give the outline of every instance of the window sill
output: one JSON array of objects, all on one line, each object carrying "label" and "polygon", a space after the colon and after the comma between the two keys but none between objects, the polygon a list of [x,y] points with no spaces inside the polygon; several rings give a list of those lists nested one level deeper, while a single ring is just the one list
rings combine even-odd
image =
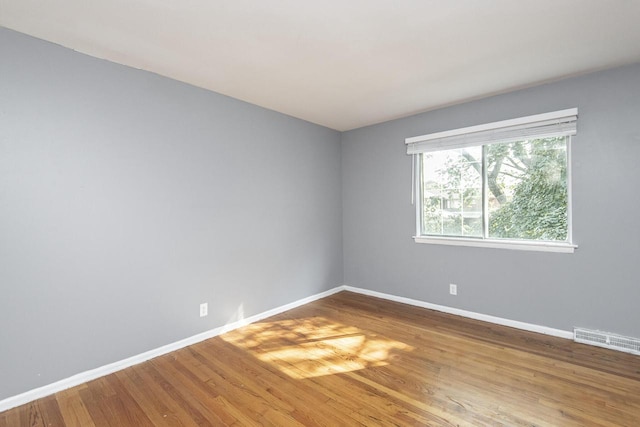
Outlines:
[{"label": "window sill", "polygon": [[413,236],[415,243],[435,244],[478,247],[504,249],[547,252],[568,253],[573,253],[578,245],[562,242],[534,242],[528,241],[502,240],[477,239],[469,238],[443,237],[431,236]]}]

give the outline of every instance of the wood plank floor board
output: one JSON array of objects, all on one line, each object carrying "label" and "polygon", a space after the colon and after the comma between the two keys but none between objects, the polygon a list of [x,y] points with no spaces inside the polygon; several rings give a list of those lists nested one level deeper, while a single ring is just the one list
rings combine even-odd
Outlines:
[{"label": "wood plank floor board", "polygon": [[150,387],[140,387],[141,379],[135,373],[133,369],[125,369],[115,374],[123,386],[136,402],[139,402],[139,406],[148,408],[150,409],[145,412],[154,426],[184,426],[179,417],[176,417],[169,407],[165,405],[162,399],[152,392]]},{"label": "wood plank floor board", "polygon": [[61,412],[55,396],[52,395],[44,398],[37,401],[40,413],[42,417],[42,422],[43,426],[64,425],[64,419]]},{"label": "wood plank floor board", "polygon": [[79,386],[74,388],[60,392],[55,395],[59,407],[64,421],[64,425],[72,427],[80,426],[95,427],[95,424],[90,415],[79,393],[80,390],[86,388],[86,386]]},{"label": "wood plank floor board", "polygon": [[[485,341],[490,344],[512,348],[521,348],[528,353],[546,356],[552,353],[555,360],[564,360],[579,366],[592,367],[602,372],[625,376],[629,378],[640,379],[640,366],[633,361],[638,356],[615,351],[608,351],[602,352],[599,348],[562,339],[540,339],[540,334],[514,334],[514,329],[445,313],[435,312],[426,309],[426,313],[437,314],[437,316],[428,316],[432,323],[431,328],[445,331],[455,336],[466,336],[479,341]],[[385,318],[397,319],[399,314],[412,325],[423,325],[420,319],[425,317],[423,309],[417,307],[389,301],[372,298],[365,300],[360,298],[338,300],[336,304],[325,304],[321,306],[344,312],[355,310],[368,314],[372,319],[379,318]]]},{"label": "wood plank floor board", "polygon": [[[406,381],[407,376],[411,374],[411,372],[416,372],[425,375],[424,366],[434,367],[434,363],[425,363],[434,361],[427,357],[414,366],[415,370],[405,370],[394,377],[397,378],[402,378],[402,382]],[[450,362],[450,365],[453,366],[461,363],[451,354],[447,354],[446,352],[443,354],[438,354],[442,359],[444,361]],[[447,365],[438,367],[435,371],[436,377],[438,376],[441,369],[447,368]],[[374,369],[362,371],[364,376],[365,374],[370,373],[378,372]],[[476,372],[478,367],[474,366],[469,369],[470,373]],[[442,378],[436,381],[433,381],[442,387]],[[486,378],[482,377],[481,379],[483,384],[486,384]],[[407,365],[406,360],[399,364],[405,366]],[[452,388],[459,387],[459,383],[457,386],[453,383]],[[424,382],[424,378],[420,378],[420,381]],[[535,402],[535,398],[530,400]],[[413,396],[418,398],[421,396]],[[410,390],[411,386],[407,389]]]},{"label": "wood plank floor board", "polygon": [[10,411],[6,411],[3,417],[5,421],[6,426],[14,427],[23,425],[21,421],[21,413],[23,408],[28,405],[23,405]]},{"label": "wood plank floor board", "polygon": [[[311,377],[311,382],[325,394],[337,400],[345,401],[344,396],[346,395],[351,397],[346,401],[353,404],[353,411],[366,414],[376,413],[376,417],[385,420],[388,426],[393,420],[393,411],[398,406],[393,402],[389,402],[380,396],[373,393],[363,393],[362,389],[354,386],[348,380],[344,375],[339,374],[316,376],[317,372],[322,371],[330,372],[330,369],[324,369],[333,366],[333,364],[317,360],[308,361],[301,366],[276,356],[271,359],[279,362],[280,366],[285,366],[288,372],[295,374],[297,378],[306,378]],[[333,390],[338,390],[338,393],[334,393]]]},{"label": "wood plank floor board", "polygon": [[[293,407],[271,397],[269,393],[263,390],[256,390],[246,384],[251,384],[251,379],[247,377],[240,378],[234,375],[234,372],[227,372],[199,355],[186,351],[181,350],[179,358],[189,367],[188,369],[199,373],[208,378],[205,383],[207,387],[216,390],[216,394],[223,396],[231,405],[234,402],[241,402],[245,404],[242,407],[244,412],[249,412],[254,418],[261,419],[270,410],[289,412],[293,411]],[[187,371],[184,375],[188,375]]]},{"label": "wood plank floor board", "polygon": [[261,321],[22,406],[0,413],[0,427],[81,426],[85,427],[140,426],[394,426],[569,426],[640,427],[640,357],[576,343],[568,340],[528,332],[344,291]]},{"label": "wood plank floor board", "polygon": [[95,397],[92,391],[87,387],[77,391],[85,407],[96,427],[110,427],[108,420],[108,416],[104,414],[107,410],[107,408],[102,408],[100,402]]},{"label": "wood plank floor board", "polygon": [[[378,395],[374,390],[367,394],[365,401],[361,407],[363,411],[371,410],[378,413],[378,416],[385,417],[386,426],[392,424],[397,414],[403,413],[405,408],[402,406],[407,405],[411,408],[412,414],[417,417],[420,409],[406,400],[400,400],[390,401],[383,396]],[[336,357],[330,358],[317,358],[302,364],[292,363],[288,362],[286,358],[282,359],[276,356],[274,360],[279,360],[282,364],[289,365],[289,369],[297,372],[298,376],[314,375],[320,371],[330,373],[334,363],[335,359],[343,360],[347,358],[347,355],[341,354],[339,348],[334,348]],[[324,382],[346,380],[327,388],[341,390],[343,394],[351,396],[351,401],[364,394],[360,391],[364,388],[362,382],[358,383],[351,382],[348,375],[340,374],[320,377]],[[303,337],[303,341],[307,343],[310,341],[316,343],[323,342],[314,338]],[[282,342],[291,345],[296,344],[296,341],[289,338],[283,338]],[[449,424],[443,419],[439,419],[440,424]],[[233,340],[234,334],[229,334],[229,339]],[[432,405],[431,412],[433,413],[436,409]],[[343,366],[347,366],[351,363],[343,363]],[[382,413],[381,409],[385,409],[385,413]],[[424,425],[424,418],[421,420]],[[242,339],[241,334],[238,339]],[[445,404],[449,404],[448,400]]]},{"label": "wood plank floor board", "polygon": [[92,398],[92,404],[89,409],[93,419],[96,416],[101,419],[101,423],[111,426],[136,425],[142,427],[147,427],[153,425],[146,415],[141,409],[135,400],[133,400],[128,392],[119,386],[117,377],[114,375],[109,375],[90,382],[89,381],[87,393],[90,393]]},{"label": "wood plank floor board", "polygon": [[[246,359],[246,353],[220,339],[213,345],[191,350],[206,354],[208,358],[220,357],[220,362],[227,364],[243,374],[245,378],[252,378],[256,387],[264,389],[279,399],[288,401],[297,408],[306,406],[319,407],[326,404],[331,398],[314,386],[309,386],[302,382],[293,383],[287,375],[265,363],[259,363]],[[322,414],[326,419],[323,425],[335,424],[341,421],[340,417],[334,413]]]},{"label": "wood plank floor board", "polygon": [[[596,371],[596,378],[588,379],[599,385],[596,388],[596,389],[605,387],[607,393],[613,391],[609,387],[602,385],[607,383],[600,382],[602,378],[602,374]],[[542,377],[542,381],[543,385],[549,381],[549,377],[546,376],[546,373],[550,366],[542,366],[538,372],[537,372],[537,377]],[[492,366],[501,366],[501,369],[504,369],[505,363],[508,364],[511,362],[505,361],[501,362],[503,364],[495,363],[500,361],[486,359],[484,360],[479,360],[484,363],[488,363]],[[637,403],[628,405],[630,411],[637,412]],[[574,373],[576,369],[579,370],[583,367],[573,365],[571,375],[575,377]],[[481,353],[482,347],[477,345],[474,348],[474,353]],[[500,347],[497,349],[504,351],[511,352],[513,356],[513,349]],[[456,361],[457,366],[457,370],[464,368],[464,364],[462,364]],[[638,360],[636,356],[632,356],[629,358],[629,355],[624,355],[624,358],[629,359]],[[376,311],[376,317],[379,319],[383,319],[383,316],[381,316],[379,311]],[[513,374],[506,376],[502,375],[496,378],[511,378]],[[469,372],[477,371],[476,367],[471,366],[469,369]],[[576,388],[580,386],[590,386],[587,384],[575,384]],[[556,366],[563,363],[555,361],[552,365]],[[446,348],[446,344],[440,344],[440,348]],[[583,376],[586,373],[588,376],[589,371],[582,371]],[[527,362],[527,366],[532,361],[528,357]],[[455,361],[456,357],[449,356],[450,359]],[[477,357],[466,357],[469,359],[477,359]],[[470,377],[466,377],[468,382]],[[528,376],[533,373],[529,373]],[[565,376],[565,379],[569,378]],[[609,394],[608,397],[612,397]],[[536,373],[534,370],[533,374]],[[592,373],[594,371],[591,369]],[[541,395],[545,395],[544,393]]]},{"label": "wood plank floor board", "polygon": [[477,413],[476,418],[482,419],[487,423],[501,414],[489,404],[481,408],[476,404],[472,403],[470,397],[475,395],[474,389],[461,392],[453,387],[441,386],[437,388],[425,389],[421,387],[422,377],[418,380],[408,375],[406,369],[397,370],[397,375],[389,376],[390,370],[373,369],[354,373],[356,380],[375,387],[379,390],[383,390],[398,399],[400,395],[407,403],[427,411],[433,411],[433,408],[441,408],[441,414],[473,411]]},{"label": "wood plank floor board", "polygon": [[[229,414],[216,398],[219,396],[219,392],[208,384],[208,379],[204,381],[198,378],[196,371],[189,372],[188,369],[182,371],[175,365],[179,365],[172,355],[157,357],[151,361],[155,369],[156,378],[163,378],[166,382],[170,384],[175,392],[174,396],[178,395],[181,403],[191,409],[190,413],[196,415],[199,425],[233,425],[237,420]],[[183,372],[188,372],[187,377]]]},{"label": "wood plank floor board", "polygon": [[[631,367],[632,366],[636,366],[637,368],[637,358],[638,357],[624,354],[622,355],[618,355],[623,359],[632,361]],[[633,412],[633,417],[636,421],[637,419],[637,414],[638,412],[636,407],[637,405],[637,400],[635,400],[635,403],[630,405],[631,407],[628,409]],[[544,375],[544,373],[548,367],[545,367],[545,370],[542,370],[537,373],[537,376]],[[492,365],[497,366],[501,366],[501,369],[504,365],[504,363],[509,363],[508,360],[505,360],[502,365],[496,365],[495,363]],[[595,387],[602,387],[604,383],[598,382],[596,382],[597,386]],[[477,347],[474,347],[475,352],[480,353],[481,353]],[[583,386],[585,385],[582,381],[578,386]],[[581,378],[578,376],[574,375],[573,378]],[[573,366],[574,372],[577,366]],[[628,389],[626,395],[627,396],[629,396]],[[459,365],[458,367],[463,367],[463,365]],[[507,378],[511,377],[509,375],[505,377]],[[486,357],[486,354],[481,356]],[[581,366],[578,366],[578,371],[580,367]],[[581,425],[586,425],[584,424],[578,424]],[[503,344],[505,343],[501,343],[499,344]],[[569,344],[573,344],[575,343],[571,343]],[[605,386],[605,388],[609,388],[607,387]],[[630,425],[634,425],[636,424],[632,424]],[[610,387],[609,390],[611,390]],[[504,328],[507,329],[509,328]],[[600,379],[602,378],[597,378]]]},{"label": "wood plank floor board", "polygon": [[[141,381],[138,385],[139,388],[147,388],[151,390],[153,399],[161,401],[169,410],[171,415],[176,417],[186,426],[192,425],[205,426],[213,425],[211,421],[204,415],[200,408],[203,408],[200,403],[191,396],[180,391],[181,386],[177,388],[162,377],[151,363],[146,363],[133,367],[134,371],[128,375],[138,375]],[[153,410],[146,406],[142,406],[147,410]],[[212,419],[217,419],[215,415],[211,415]]]},{"label": "wood plank floor board", "polygon": [[[200,360],[202,364],[221,371],[225,377],[231,377],[237,372],[243,372],[243,381],[242,386],[247,388],[269,404],[289,412],[296,421],[308,426],[339,424],[339,418],[318,413],[308,414],[295,409],[300,406],[323,404],[327,401],[317,401],[313,395],[309,395],[303,387],[293,387],[289,382],[275,376],[270,372],[261,372],[256,363],[252,369],[241,363],[242,358],[234,357],[225,352],[225,346],[223,342],[216,346],[217,351],[213,352],[206,351],[206,348],[191,348],[191,354],[195,359]],[[269,376],[266,380],[262,376]]]}]

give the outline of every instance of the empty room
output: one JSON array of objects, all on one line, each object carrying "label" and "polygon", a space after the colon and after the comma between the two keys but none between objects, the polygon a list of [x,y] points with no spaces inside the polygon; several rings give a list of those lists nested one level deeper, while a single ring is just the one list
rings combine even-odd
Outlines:
[{"label": "empty room", "polygon": [[640,426],[640,166],[640,0],[293,1],[0,0],[0,427],[117,426]]}]

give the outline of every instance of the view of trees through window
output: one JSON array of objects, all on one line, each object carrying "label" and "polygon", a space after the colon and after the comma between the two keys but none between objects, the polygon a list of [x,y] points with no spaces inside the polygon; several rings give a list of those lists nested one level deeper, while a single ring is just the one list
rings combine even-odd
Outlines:
[{"label": "view of trees through window", "polygon": [[[426,235],[457,236],[486,238],[555,241],[566,241],[568,236],[567,137],[553,137],[432,152],[422,153],[422,233]],[[483,174],[483,164],[487,173]]]}]

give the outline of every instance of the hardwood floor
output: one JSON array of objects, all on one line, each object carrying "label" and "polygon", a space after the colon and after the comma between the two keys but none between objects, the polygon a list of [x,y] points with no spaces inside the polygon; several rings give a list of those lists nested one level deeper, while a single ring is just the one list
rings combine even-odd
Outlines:
[{"label": "hardwood floor", "polygon": [[0,414],[0,426],[189,426],[204,425],[345,426],[354,425],[379,426],[402,425],[454,426],[640,426],[640,357],[578,344],[565,340],[508,328],[351,293],[343,292],[282,314]]}]

